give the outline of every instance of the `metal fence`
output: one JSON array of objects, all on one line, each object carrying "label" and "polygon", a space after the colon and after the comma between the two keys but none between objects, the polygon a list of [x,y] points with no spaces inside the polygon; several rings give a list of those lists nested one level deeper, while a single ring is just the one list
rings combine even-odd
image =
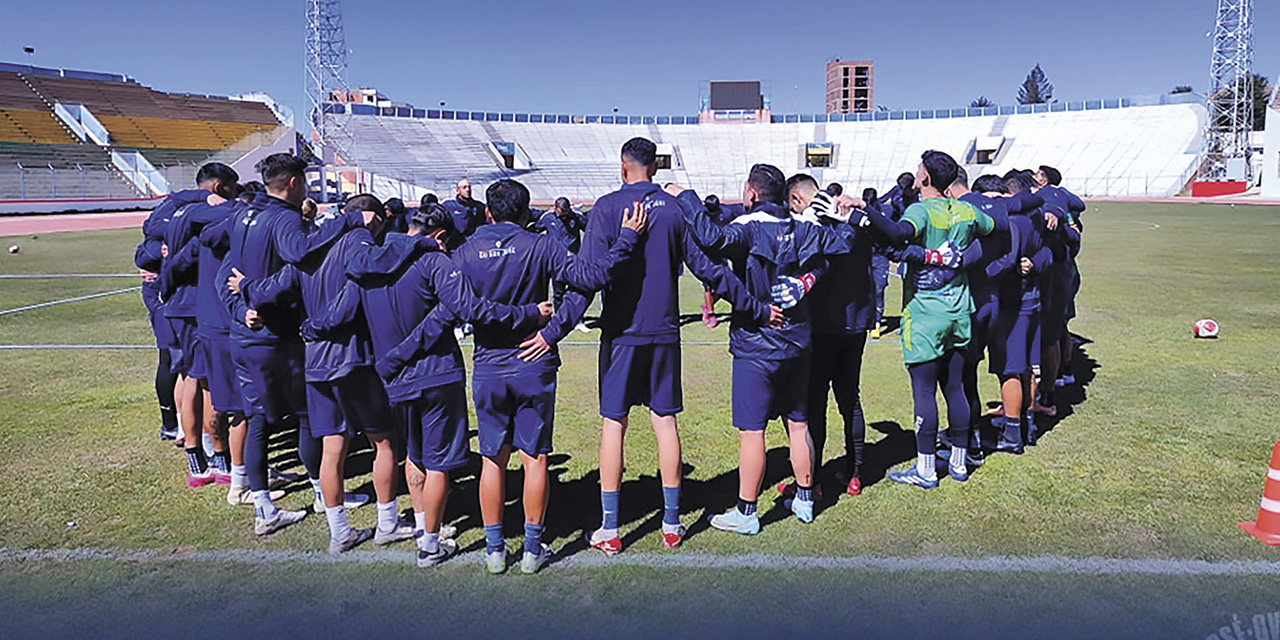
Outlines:
[{"label": "metal fence", "polygon": [[[129,181],[120,171],[106,165],[80,166],[73,168],[61,168],[30,166],[16,164],[0,164],[0,200],[17,201],[111,199],[128,199],[146,196]],[[198,165],[171,165],[156,167],[174,190],[193,186]]]}]

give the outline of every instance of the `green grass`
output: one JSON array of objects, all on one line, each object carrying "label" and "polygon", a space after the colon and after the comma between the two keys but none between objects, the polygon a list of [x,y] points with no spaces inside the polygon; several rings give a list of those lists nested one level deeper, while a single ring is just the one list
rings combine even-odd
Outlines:
[{"label": "green grass", "polygon": [[[685,411],[680,417],[688,472],[684,519],[694,526],[688,549],[711,554],[745,554],[928,556],[1051,555],[1142,558],[1275,559],[1275,553],[1238,530],[1234,522],[1254,517],[1280,410],[1280,339],[1273,333],[1280,321],[1280,263],[1274,252],[1280,221],[1269,208],[1106,204],[1088,213],[1078,317],[1071,329],[1089,340],[1078,357],[1086,389],[1064,394],[1075,406],[1027,456],[995,456],[964,486],[948,481],[928,492],[877,481],[858,498],[827,499],[814,525],[801,526],[765,496],[766,525],[762,535],[749,539],[705,530],[705,516],[731,505],[736,493],[736,433],[730,425],[730,360],[725,346],[684,346]],[[0,367],[0,496],[0,548],[215,549],[320,549],[326,537],[323,519],[313,518],[265,541],[252,537],[248,511],[228,508],[218,490],[186,491],[179,452],[155,439],[153,351],[5,351]],[[596,335],[574,334],[561,372],[549,531],[556,547],[580,548],[579,536],[598,518],[595,347]],[[149,343],[150,336],[139,296],[131,293],[0,317],[0,343]],[[909,388],[895,334],[867,346],[862,400],[869,423],[871,479],[912,456]],[[23,253],[0,257],[1,273],[116,273],[129,272],[136,230],[45,235],[21,241]],[[622,527],[630,550],[660,552],[655,446],[639,410],[628,439]],[[0,309],[129,286],[133,280],[0,280]],[[480,539],[474,477],[466,476],[451,501],[448,517],[461,527],[463,547],[475,548]],[[789,475],[781,428],[770,429],[770,483]],[[1203,316],[1219,320],[1224,334],[1218,341],[1193,341],[1190,324]],[[686,341],[727,340],[727,329],[711,331],[696,323],[685,328]],[[695,312],[701,289],[686,277],[681,308]],[[518,533],[519,509],[512,490],[507,533]],[[827,463],[843,453],[838,430],[827,445]],[[353,515],[356,525],[371,525],[373,513],[362,509]],[[994,381],[983,375],[983,398],[996,399]],[[297,490],[283,504],[301,507],[309,494]],[[367,490],[368,475],[357,475],[347,486]]]}]

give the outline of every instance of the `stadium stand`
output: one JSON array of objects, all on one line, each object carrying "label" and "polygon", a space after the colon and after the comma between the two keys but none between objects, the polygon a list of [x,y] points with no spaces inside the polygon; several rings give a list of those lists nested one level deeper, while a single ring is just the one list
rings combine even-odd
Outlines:
[{"label": "stadium stand", "polygon": [[[698,123],[694,117],[554,116],[461,112],[443,118],[440,113],[399,109],[414,115],[358,115],[333,104],[339,147],[346,149],[346,163],[369,172],[447,195],[454,180],[464,176],[480,184],[506,176],[518,177],[540,202],[562,196],[588,201],[615,188],[618,182],[617,149],[633,135],[651,138],[671,156],[671,168],[659,171],[658,182],[673,181],[705,193],[736,197],[748,168],[755,162],[769,161],[787,172],[809,171],[820,181],[886,188],[901,171],[914,169],[925,149],[940,149],[963,161],[972,176],[1046,164],[1058,166],[1074,189],[1088,196],[1169,196],[1183,189],[1199,164],[1207,111],[1197,102],[1163,104],[1163,99],[1141,101],[1128,99],[1046,105],[825,116],[774,116],[771,123]],[[507,168],[498,147],[514,144],[528,157],[531,168]],[[831,153],[829,166],[806,166],[808,145],[825,146]]]}]

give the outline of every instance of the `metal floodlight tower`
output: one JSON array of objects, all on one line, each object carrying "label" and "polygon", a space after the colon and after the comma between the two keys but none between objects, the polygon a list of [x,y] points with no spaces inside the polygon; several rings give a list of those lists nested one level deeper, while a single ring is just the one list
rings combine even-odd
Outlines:
[{"label": "metal floodlight tower", "polygon": [[309,101],[313,139],[321,145],[333,148],[340,137],[335,136],[336,130],[341,128],[341,123],[335,118],[326,118],[323,106],[335,91],[346,90],[347,55],[341,11],[340,0],[306,0],[307,37],[306,46],[306,88]]},{"label": "metal floodlight tower", "polygon": [[1209,121],[1206,134],[1207,154],[1202,179],[1243,179],[1252,184],[1252,175],[1250,135],[1253,122],[1253,101],[1251,79],[1253,48],[1252,0],[1218,0],[1217,20],[1213,35],[1214,45],[1211,67],[1211,83],[1209,95]]}]

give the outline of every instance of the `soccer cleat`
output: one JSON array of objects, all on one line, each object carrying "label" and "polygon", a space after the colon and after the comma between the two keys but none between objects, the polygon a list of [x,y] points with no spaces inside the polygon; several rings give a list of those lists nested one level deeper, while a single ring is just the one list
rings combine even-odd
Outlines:
[{"label": "soccer cleat", "polygon": [[419,549],[417,556],[417,566],[420,568],[427,568],[441,564],[442,562],[456,553],[458,548],[456,542],[451,539],[440,539],[437,551],[433,553]]},{"label": "soccer cleat", "polygon": [[159,438],[163,441],[173,441],[177,439],[179,435],[179,431],[177,428],[167,429],[162,426],[159,430]]},{"label": "soccer cleat", "polygon": [[574,329],[582,333],[590,333],[591,329],[583,322],[579,322],[574,328]]},{"label": "soccer cleat", "polygon": [[[344,505],[346,509],[351,510],[365,505],[369,503],[370,499],[368,495],[360,493],[347,493],[344,497]],[[322,501],[318,498],[313,501],[313,511],[318,514],[323,513],[326,507]]]},{"label": "soccer cleat", "polygon": [[812,500],[807,500],[791,499],[784,503],[793,513],[800,522],[806,524],[814,522],[814,504]]},{"label": "soccer cleat", "polygon": [[727,512],[713,516],[710,520],[710,525],[719,530],[737,533],[744,535],[755,535],[759,533],[760,527],[758,516],[754,514],[748,516],[743,514],[735,507],[731,507]]},{"label": "soccer cleat", "polygon": [[504,573],[507,568],[507,557],[506,550],[502,549],[494,552],[489,552],[485,554],[485,565],[488,572],[492,575],[496,575]]},{"label": "soccer cleat", "polygon": [[918,472],[917,468],[914,464],[904,470],[889,471],[885,476],[890,480],[897,483],[918,486],[924,489],[929,489],[936,488],[939,484],[937,479],[928,479],[924,477]]},{"label": "soccer cleat", "polygon": [[952,480],[959,482],[964,482],[968,480],[969,474],[967,468],[961,469],[949,466],[948,469],[948,473]]},{"label": "soccer cleat", "polygon": [[278,510],[275,517],[268,519],[255,517],[254,531],[257,536],[265,536],[276,532],[305,518],[308,513],[304,510]]},{"label": "soccer cleat", "polygon": [[374,537],[374,544],[382,546],[414,538],[414,529],[413,524],[401,521],[390,531],[385,532],[380,529],[376,530]]},{"label": "soccer cleat", "polygon": [[860,478],[856,477],[851,477],[847,485],[845,493],[851,496],[856,496],[860,495],[862,488]]},{"label": "soccer cleat", "polygon": [[598,550],[609,556],[616,555],[622,551],[622,546],[621,539],[615,534],[609,538],[602,528],[593,532],[588,539],[589,546]]},{"label": "soccer cleat", "polygon": [[[227,503],[233,506],[253,506],[253,502],[250,488],[246,485],[241,487],[232,486],[229,490],[227,496]],[[273,502],[281,499],[285,496],[285,492],[281,490],[272,490],[269,495]]]},{"label": "soccer cleat", "polygon": [[686,534],[685,528],[681,524],[673,525],[668,525],[663,523],[663,543],[666,548],[671,549],[675,549],[681,546],[683,539]]},{"label": "soccer cleat", "polygon": [[173,442],[176,448],[185,449],[185,439],[183,434],[179,433]]},{"label": "soccer cleat", "polygon": [[231,475],[220,470],[214,467],[210,467],[209,471],[213,476],[215,485],[220,486],[225,486],[231,484]]},{"label": "soccer cleat", "polygon": [[1007,453],[1015,455],[1021,455],[1025,452],[1024,445],[1020,442],[1014,442],[1005,440],[1002,438],[995,446],[994,451],[1000,453]]},{"label": "soccer cleat", "polygon": [[194,474],[188,471],[186,478],[187,488],[199,488],[216,482],[213,468],[209,468],[202,474]]},{"label": "soccer cleat", "polygon": [[282,489],[287,485],[302,479],[302,474],[290,472],[283,472],[278,470],[273,467],[268,467],[268,485],[270,489]]},{"label": "soccer cleat", "polygon": [[537,553],[532,553],[526,550],[523,555],[520,565],[521,572],[526,575],[531,575],[537,573],[548,561],[552,553],[550,546],[544,543],[539,543],[539,549]]},{"label": "soccer cleat", "polygon": [[372,538],[374,534],[372,528],[352,528],[346,538],[339,540],[335,540],[331,539],[329,543],[329,553],[332,555],[338,555],[350,550]]},{"label": "soccer cleat", "polygon": [[881,336],[881,328],[878,326],[871,329],[870,334],[871,339],[879,339]]}]

